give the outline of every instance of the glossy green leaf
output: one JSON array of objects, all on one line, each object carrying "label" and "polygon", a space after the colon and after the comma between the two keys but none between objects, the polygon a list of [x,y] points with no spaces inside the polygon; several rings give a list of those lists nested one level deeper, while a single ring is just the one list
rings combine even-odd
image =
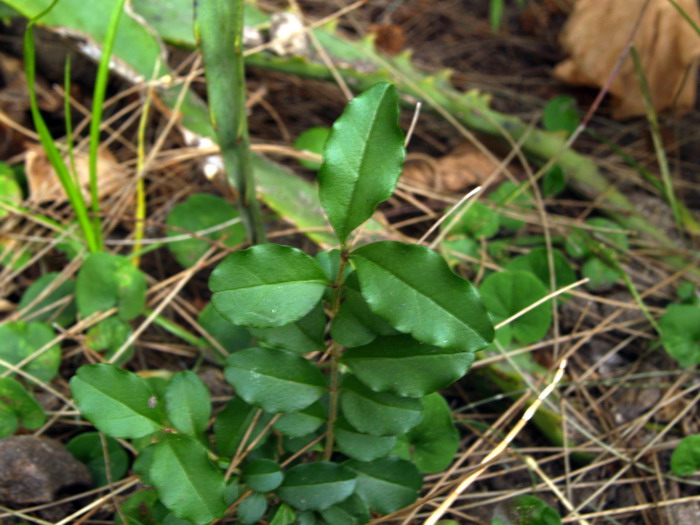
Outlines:
[{"label": "glossy green leaf", "polygon": [[96,487],[107,485],[110,481],[107,475],[107,464],[109,468],[111,482],[115,482],[121,479],[128,470],[129,460],[127,453],[117,441],[105,435],[107,454],[107,458],[105,458],[102,442],[98,432],[86,432],[75,437],[66,444],[66,448],[71,454],[88,467]]},{"label": "glossy green leaf", "polygon": [[294,437],[301,437],[306,436],[314,432],[323,425],[326,421],[328,414],[327,408],[319,401],[314,403],[300,411],[283,414],[280,418],[276,420],[273,426],[277,431],[287,436]]},{"label": "glossy green leaf", "polygon": [[420,397],[448,386],[465,374],[474,359],[474,352],[456,352],[419,342],[408,336],[401,335],[390,337],[379,337],[369,344],[361,347],[348,349],[343,353],[342,362],[348,366],[362,382],[376,392],[390,392],[401,396]]},{"label": "glossy green leaf", "polygon": [[695,474],[700,468],[700,435],[691,435],[683,438],[673,451],[671,458],[671,471],[678,476],[690,476]]},{"label": "glossy green leaf", "polygon": [[268,506],[266,498],[263,494],[257,492],[250,495],[239,504],[237,508],[237,517],[242,525],[250,525],[258,522],[264,515]]},{"label": "glossy green leaf", "polygon": [[670,304],[659,320],[661,340],[667,353],[673,357],[682,367],[688,367],[700,364],[700,307],[692,305]]},{"label": "glossy green leaf", "polygon": [[[532,273],[544,284],[547,289],[550,289],[550,276],[547,251],[546,247],[538,247],[533,249],[525,255],[519,256],[512,259],[505,268],[508,270],[517,270],[528,271]],[[552,254],[554,266],[555,280],[555,284],[556,288],[561,288],[575,282],[576,278],[575,272],[571,265],[566,258],[559,250],[553,249]]]},{"label": "glossy green leaf", "polygon": [[0,380],[0,402],[2,414],[9,424],[9,426],[4,428],[4,431],[0,431],[0,438],[13,434],[18,427],[20,422],[25,429],[32,430],[37,429],[43,425],[46,419],[45,414],[43,409],[31,394],[23,387],[21,383],[10,377],[2,377]]},{"label": "glossy green leaf", "polygon": [[198,316],[197,321],[201,327],[205,330],[227,350],[233,352],[250,347],[252,343],[252,339],[248,329],[233,324],[225,319],[219,314],[211,303],[208,303]]},{"label": "glossy green leaf", "polygon": [[300,464],[288,470],[283,483],[276,492],[282,500],[297,509],[302,510],[313,510],[320,511],[328,508],[346,499],[354,492],[356,484],[356,473],[340,465],[329,462],[317,462]]},{"label": "glossy green leaf", "polygon": [[[118,317],[112,316],[90,327],[86,335],[85,344],[92,349],[98,351],[105,351],[104,358],[109,359],[117,352],[128,339],[132,333],[131,327],[129,323]],[[133,355],[134,349],[133,343],[119,358],[115,364],[120,365],[130,360]]]},{"label": "glossy green leaf", "polygon": [[460,435],[452,419],[451,411],[444,398],[438,393],[433,393],[422,398],[423,408],[423,418],[421,422],[409,431],[406,437],[410,445],[410,452],[412,461],[422,472],[433,473],[441,471],[447,468],[454,458],[459,448]]},{"label": "glossy green leaf", "polygon": [[246,484],[248,488],[257,492],[269,492],[274,490],[282,483],[284,476],[278,463],[270,459],[261,458],[250,461],[244,467],[242,473],[242,481]]},{"label": "glossy green leaf", "polygon": [[[237,450],[255,416],[259,409],[248,404],[240,397],[236,397],[229,401],[224,409],[217,414],[214,429],[216,448],[219,454],[224,457],[232,457]],[[247,443],[257,438],[271,419],[270,415],[262,413],[249,437]],[[258,447],[266,441],[260,438]]]},{"label": "glossy green leaf", "polygon": [[355,429],[346,421],[342,417],[336,421],[335,430],[335,443],[338,450],[350,458],[362,461],[372,461],[388,455],[393,448],[396,442],[396,436],[375,436],[359,432]]},{"label": "glossy green leaf", "polygon": [[544,108],[542,120],[543,127],[549,131],[562,131],[568,136],[574,132],[580,123],[580,117],[577,110],[576,100],[573,96],[567,95],[560,95],[549,100]]},{"label": "glossy green leaf", "polygon": [[380,82],[349,102],[343,114],[337,119],[325,144],[322,165],[318,173],[320,200],[340,241],[344,243],[352,231],[371,217],[376,207],[391,196],[401,173],[405,154],[403,134],[398,124],[399,111],[397,90],[388,83]]},{"label": "glossy green leaf", "polygon": [[[547,291],[541,281],[530,272],[520,271],[502,271],[490,275],[485,279],[480,288],[484,303],[496,322],[502,321],[521,311],[546,295]],[[550,302],[547,301],[514,320],[509,324],[513,335],[519,342],[527,344],[542,339],[549,329],[552,315]]]},{"label": "glossy green leaf", "polygon": [[52,306],[59,301],[66,298],[74,293],[75,287],[74,281],[70,279],[65,280],[54,289],[37,302],[32,302],[60,276],[59,272],[50,272],[43,275],[28,287],[22,296],[18,306],[20,310],[24,310],[30,303],[34,305],[23,314],[23,319],[29,319],[33,321],[47,323],[54,322],[61,326],[65,327],[74,322],[76,311],[75,303],[72,298],[67,302],[62,301],[60,305]]},{"label": "glossy green leaf", "polygon": [[364,297],[372,310],[386,320],[399,331],[410,334],[419,341],[454,350],[473,352],[486,346],[493,339],[493,327],[476,289],[467,281],[453,273],[439,254],[422,246],[391,241],[384,241],[364,246],[352,252],[351,260],[357,271]]},{"label": "glossy green leaf", "polygon": [[349,498],[327,509],[321,511],[321,516],[327,525],[362,525],[368,523],[370,519],[370,513],[367,504],[357,494],[352,494]]},{"label": "glossy green leaf", "polygon": [[343,415],[352,426],[360,432],[376,436],[392,436],[405,433],[420,422],[422,406],[419,399],[407,397],[402,397],[389,393],[378,393],[371,390],[354,377],[350,376],[343,380],[340,397],[340,403]]},{"label": "glossy green leaf", "polygon": [[86,317],[96,312],[116,307],[121,318],[128,321],[139,315],[143,309],[145,302],[146,280],[145,275],[125,257],[104,252],[91,253],[84,262],[78,274],[76,282],[76,301],[79,313],[82,317]]},{"label": "glossy green leaf", "polygon": [[71,392],[80,411],[96,428],[110,436],[118,438],[137,438],[154,432],[162,428],[162,413],[155,403],[156,399],[145,380],[135,374],[119,368],[114,365],[104,363],[81,366],[70,382]]},{"label": "glossy green leaf", "polygon": [[156,489],[163,504],[179,518],[191,521],[197,525],[204,525],[222,516],[227,508],[224,499],[225,484],[223,474],[210,460],[206,448],[200,443],[192,438],[182,435],[164,435],[161,441],[153,445],[153,459],[150,470],[150,480]]},{"label": "glossy green leaf", "polygon": [[[499,214],[487,205],[479,201],[466,203],[465,206],[469,206],[466,212],[464,212],[456,223],[452,224],[450,217],[443,223],[446,227],[450,227],[449,234],[462,234],[471,236],[477,239],[488,238],[492,237],[498,232],[500,224]],[[455,214],[456,215],[460,213],[459,209]]]},{"label": "glossy green leaf", "polygon": [[[0,348],[0,358],[9,363],[15,365],[28,358],[44,347],[54,339],[55,333],[53,329],[46,325],[38,322],[28,322],[10,322],[0,325],[0,340],[2,344]],[[56,344],[51,346],[41,354],[37,354],[30,361],[23,365],[21,369],[40,381],[49,382],[57,375],[61,357],[60,345]],[[0,372],[6,372],[6,367],[0,365]]]},{"label": "glossy green leaf", "polygon": [[299,320],[311,311],[319,301],[328,283],[323,272],[314,259],[297,249],[270,243],[256,246],[230,254],[212,272],[209,282],[209,287],[213,293],[212,302],[217,310],[224,318],[237,325],[259,328],[278,327]]},{"label": "glossy green leaf", "polygon": [[184,371],[174,375],[170,381],[165,392],[165,405],[167,417],[178,431],[196,437],[206,429],[211,415],[211,398],[208,388],[194,372]]},{"label": "glossy green leaf", "polygon": [[[294,143],[294,148],[301,151],[305,151],[317,154],[322,154],[325,143],[331,131],[330,128],[318,126],[306,130],[298,136]],[[305,167],[314,170],[318,170],[321,166],[319,163],[312,161],[300,159],[299,162]]]},{"label": "glossy green leaf", "polygon": [[[202,237],[218,241],[227,246],[235,246],[242,243],[245,239],[245,229],[241,222],[230,223],[240,216],[235,208],[221,197],[202,193],[198,193],[191,196],[184,202],[173,207],[166,221],[168,237],[181,237],[190,233],[198,234],[188,239],[169,242],[167,246],[177,261],[187,269],[192,266],[205,254],[212,244]],[[204,230],[208,230],[228,222],[229,226],[207,233],[197,233]]]},{"label": "glossy green leaf", "polygon": [[422,486],[422,476],[413,464],[405,460],[394,457],[389,457],[370,462],[360,462],[353,459],[342,464],[358,474],[356,493],[368,504],[370,508],[382,514],[388,514],[399,510],[415,501]]},{"label": "glossy green leaf", "polygon": [[319,302],[311,311],[299,320],[283,326],[271,328],[250,328],[250,334],[259,340],[273,347],[300,354],[304,354],[314,351],[319,351],[325,348],[324,339],[326,320],[322,303]]},{"label": "glossy green leaf", "polygon": [[234,353],[227,358],[225,372],[226,379],[247,403],[259,406],[269,413],[290,412],[298,411],[312,404],[322,396],[326,387],[324,377],[316,367],[304,358],[288,352],[265,348],[251,348]]}]

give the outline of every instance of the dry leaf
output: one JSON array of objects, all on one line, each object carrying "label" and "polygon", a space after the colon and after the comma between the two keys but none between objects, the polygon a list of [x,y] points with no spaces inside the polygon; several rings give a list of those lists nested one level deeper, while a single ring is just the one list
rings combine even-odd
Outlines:
[{"label": "dry leaf", "polygon": [[423,155],[412,154],[407,157],[407,161],[401,178],[418,186],[436,191],[461,192],[468,187],[482,183],[499,165],[468,143],[462,143],[448,154],[438,159]]},{"label": "dry leaf", "polygon": [[402,50],[406,42],[406,36],[402,26],[390,24],[371,24],[369,30],[375,37],[374,41],[377,48],[390,55],[396,55]]},{"label": "dry leaf", "polygon": [[[693,108],[695,99],[697,68],[700,55],[700,37],[668,0],[651,0],[633,42],[639,52],[650,87],[653,105],[657,111],[672,109],[683,113]],[[578,0],[560,38],[564,51],[571,57],[554,68],[555,77],[570,84],[603,87],[628,41],[645,0]],[[613,118],[620,119],[644,115],[645,108],[632,58],[628,56],[610,88],[613,99]],[[677,2],[693,20],[700,24],[700,12],[696,0],[677,0]]]},{"label": "dry leaf", "polygon": [[[29,201],[38,204],[52,201],[60,203],[68,200],[55,172],[42,148],[32,144],[27,149],[25,161],[25,171],[30,192]],[[102,148],[99,152],[98,165],[98,193],[101,198],[117,192],[125,185],[125,173],[111,153]],[[88,186],[89,180],[89,157],[86,152],[76,151],[75,156],[76,169],[85,200],[90,201]]]}]

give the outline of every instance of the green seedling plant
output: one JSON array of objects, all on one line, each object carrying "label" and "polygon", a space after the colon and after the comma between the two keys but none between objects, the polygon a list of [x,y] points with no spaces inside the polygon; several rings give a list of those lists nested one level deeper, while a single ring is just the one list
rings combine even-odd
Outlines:
[{"label": "green seedling plant", "polygon": [[[311,256],[291,246],[265,243],[231,253],[210,274],[211,304],[199,315],[226,352],[224,374],[236,395],[215,415],[209,390],[193,371],[179,372],[167,380],[146,379],[108,363],[81,366],[69,384],[79,411],[100,431],[113,438],[131,439],[140,452],[134,467],[142,482],[156,490],[133,494],[134,501],[145,502],[154,516],[172,515],[200,525],[235,511],[240,523],[254,523],[266,516],[271,522],[367,523],[371,511],[387,515],[414,502],[422,485],[422,473],[446,469],[458,446],[459,437],[446,402],[437,392],[465,375],[477,351],[491,343],[495,331],[476,288],[452,271],[439,254],[423,246],[392,241],[362,243],[361,228],[379,204],[390,197],[400,175],[405,154],[403,133],[398,125],[398,96],[392,84],[379,83],[351,101],[334,125],[323,150],[323,161],[318,174],[320,201],[341,247]],[[139,309],[128,294],[111,298],[111,304],[126,318]]]}]

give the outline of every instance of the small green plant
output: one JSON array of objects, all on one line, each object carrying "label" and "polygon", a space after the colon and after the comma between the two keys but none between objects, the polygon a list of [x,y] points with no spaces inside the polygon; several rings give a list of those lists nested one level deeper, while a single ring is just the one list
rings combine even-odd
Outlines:
[{"label": "small green plant", "polygon": [[700,468],[700,435],[691,435],[682,439],[672,453],[670,465],[672,473],[678,476],[687,476],[694,475]]},{"label": "small green plant", "polygon": [[[393,192],[405,157],[402,132],[398,126],[398,97],[393,86],[381,82],[350,102],[327,139],[318,181],[322,205],[340,242],[340,249],[309,255],[289,246],[267,243],[231,253],[211,273],[212,305],[201,316],[228,352],[223,373],[237,395],[215,416],[211,429],[212,404],[208,390],[194,372],[180,372],[162,385],[109,364],[84,365],[71,381],[72,394],[82,414],[107,436],[132,440],[142,449],[134,467],[144,483],[157,491],[138,494],[154,513],[169,513],[199,525],[224,516],[234,501],[239,522],[254,523],[265,515],[281,524],[307,516],[325,523],[366,523],[370,511],[392,513],[415,501],[422,484],[422,472],[436,472],[448,466],[460,440],[444,399],[436,392],[463,376],[473,361],[475,352],[493,341],[493,326],[475,287],[452,272],[441,256],[424,246],[388,241],[361,245],[354,233]],[[100,308],[115,307],[126,320],[142,306],[126,287],[118,295],[105,294]],[[140,278],[116,257],[109,261],[122,282],[138,283]],[[78,309],[89,315],[96,306],[91,303],[81,306],[80,295],[83,266],[77,282]],[[207,435],[213,430],[213,447]]]}]

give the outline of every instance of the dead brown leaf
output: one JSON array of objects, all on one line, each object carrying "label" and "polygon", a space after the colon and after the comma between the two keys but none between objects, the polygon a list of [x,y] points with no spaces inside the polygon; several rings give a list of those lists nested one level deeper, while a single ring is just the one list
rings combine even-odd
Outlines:
[{"label": "dead brown leaf", "polygon": [[[700,49],[700,38],[668,0],[651,0],[635,38],[634,43],[640,55],[650,88],[652,101],[656,111],[674,110],[680,113],[689,111],[695,104],[696,79]],[[563,48],[570,58],[556,66],[554,73],[557,78],[570,84],[603,87],[628,41],[645,0],[577,0],[574,9],[560,37]],[[632,59],[628,56],[610,88],[613,99],[613,118],[623,119],[646,114],[644,103]],[[700,12],[696,0],[677,0],[677,2],[693,20],[700,23]]]},{"label": "dead brown leaf", "polygon": [[406,36],[402,26],[391,24],[372,24],[369,28],[370,32],[375,35],[375,45],[381,50],[390,55],[396,55],[403,49],[406,42]]},{"label": "dead brown leaf", "polygon": [[[51,201],[59,203],[65,202],[67,198],[58,178],[45,153],[41,147],[36,145],[30,145],[27,149],[25,161],[25,170],[30,193],[29,200],[33,203],[39,204]],[[102,149],[99,151],[98,166],[98,178],[99,184],[98,191],[100,198],[105,197],[117,191],[124,186],[125,172],[119,165],[115,157],[108,150]],[[89,180],[88,153],[81,151],[75,151],[75,166],[82,191],[85,198],[89,201],[89,195],[88,184]]]}]

